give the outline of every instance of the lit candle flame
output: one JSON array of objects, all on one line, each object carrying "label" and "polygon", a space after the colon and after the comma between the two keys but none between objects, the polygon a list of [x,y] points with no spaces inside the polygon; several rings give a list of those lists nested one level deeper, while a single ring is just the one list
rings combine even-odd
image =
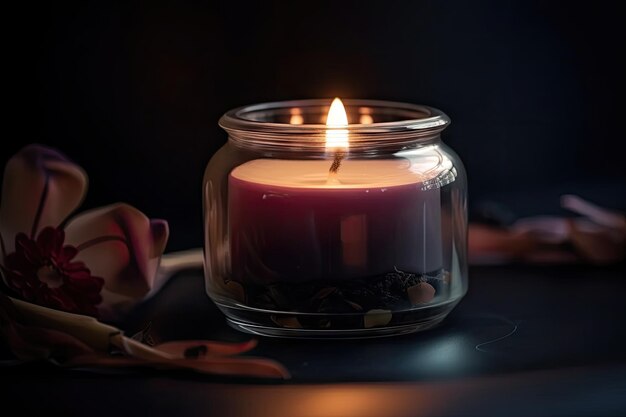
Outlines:
[{"label": "lit candle flame", "polygon": [[336,129],[348,126],[347,115],[343,104],[339,98],[335,98],[332,103],[329,110],[326,123],[327,127],[332,128],[326,130],[326,142],[325,144],[326,150],[334,153],[334,158],[329,170],[328,184],[334,184],[338,183],[337,174],[349,146],[348,135],[348,129]]},{"label": "lit candle flame", "polygon": [[330,107],[327,118],[326,125],[331,128],[326,130],[326,149],[336,151],[345,151],[349,148],[348,133],[348,129],[335,129],[348,126],[347,115],[343,103],[339,98],[335,98]]}]

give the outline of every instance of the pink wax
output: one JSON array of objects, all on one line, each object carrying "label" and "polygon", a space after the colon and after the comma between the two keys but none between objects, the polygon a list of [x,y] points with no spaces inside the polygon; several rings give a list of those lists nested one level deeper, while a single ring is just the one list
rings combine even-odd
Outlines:
[{"label": "pink wax", "polygon": [[232,275],[234,279],[241,282],[304,281],[318,279],[342,279],[373,276],[388,273],[396,268],[405,272],[424,273],[435,271],[442,267],[440,188],[428,189],[424,184],[426,177],[417,165],[405,160],[348,160],[341,164],[337,183],[328,183],[328,161],[295,161],[262,159],[248,162],[233,170],[229,177],[229,217]]}]

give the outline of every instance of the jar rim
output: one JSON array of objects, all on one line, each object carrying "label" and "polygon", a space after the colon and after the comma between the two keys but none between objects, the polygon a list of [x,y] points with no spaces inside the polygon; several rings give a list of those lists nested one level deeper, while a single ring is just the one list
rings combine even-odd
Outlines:
[{"label": "jar rim", "polygon": [[[273,131],[277,133],[288,132],[309,132],[320,129],[329,129],[326,125],[321,123],[295,124],[260,121],[245,116],[254,112],[281,109],[305,108],[315,106],[330,107],[331,99],[304,99],[295,100],[270,102],[243,106],[230,110],[220,118],[219,125],[226,130],[265,131]],[[450,119],[445,113],[438,109],[430,106],[382,100],[358,99],[341,99],[346,107],[367,107],[382,108],[393,110],[411,111],[427,117],[411,118],[389,122],[376,122],[367,124],[355,123],[350,123],[348,129],[356,131],[395,131],[399,129],[416,130],[429,130],[437,127],[439,131],[450,123]]]},{"label": "jar rim", "polygon": [[[219,125],[229,133],[230,139],[238,145],[245,147],[264,148],[314,150],[324,146],[326,131],[336,129],[321,123],[292,124],[287,122],[276,122],[271,118],[279,114],[284,116],[296,110],[304,116],[316,109],[316,114],[326,114],[332,100],[326,99],[305,99],[297,100],[269,102],[238,107],[227,112],[220,118]],[[372,123],[351,123],[338,129],[348,129],[350,140],[350,150],[405,146],[410,143],[427,140],[437,137],[451,122],[450,118],[440,110],[429,106],[382,100],[356,99],[342,99],[347,112],[353,116],[363,109],[368,109],[375,118]]]}]

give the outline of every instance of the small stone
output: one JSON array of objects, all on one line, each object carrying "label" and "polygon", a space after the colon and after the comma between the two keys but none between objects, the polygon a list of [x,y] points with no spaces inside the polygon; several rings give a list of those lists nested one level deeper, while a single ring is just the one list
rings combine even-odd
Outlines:
[{"label": "small stone", "polygon": [[421,282],[416,285],[412,286],[407,289],[407,294],[410,301],[412,305],[423,304],[430,302],[434,298],[436,290],[431,284],[425,282]]},{"label": "small stone", "polygon": [[272,321],[278,325],[285,328],[301,329],[303,327],[302,326],[296,317],[290,316],[272,316]]},{"label": "small stone", "polygon": [[387,325],[392,319],[392,314],[390,310],[376,309],[372,309],[367,312],[364,317],[364,327],[367,328],[378,327]]},{"label": "small stone", "polygon": [[246,300],[245,291],[242,285],[235,281],[230,280],[225,282],[225,288],[228,293],[233,299],[242,303],[245,303]]}]

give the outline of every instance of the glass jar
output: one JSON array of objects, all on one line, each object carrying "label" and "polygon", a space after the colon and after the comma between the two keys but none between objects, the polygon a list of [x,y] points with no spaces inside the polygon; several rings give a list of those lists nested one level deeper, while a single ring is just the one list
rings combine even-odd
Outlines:
[{"label": "glass jar", "polygon": [[[371,100],[345,100],[348,125],[336,129],[325,125],[330,104],[329,100],[301,100],[251,105],[226,112],[218,124],[229,133],[229,140],[209,161],[203,181],[206,291],[234,327],[252,334],[286,337],[365,337],[401,334],[429,328],[441,322],[467,291],[467,236],[466,175],[459,157],[441,141],[440,134],[451,121],[443,112],[426,106]],[[327,141],[335,135],[347,137],[346,147],[329,148]]]}]

